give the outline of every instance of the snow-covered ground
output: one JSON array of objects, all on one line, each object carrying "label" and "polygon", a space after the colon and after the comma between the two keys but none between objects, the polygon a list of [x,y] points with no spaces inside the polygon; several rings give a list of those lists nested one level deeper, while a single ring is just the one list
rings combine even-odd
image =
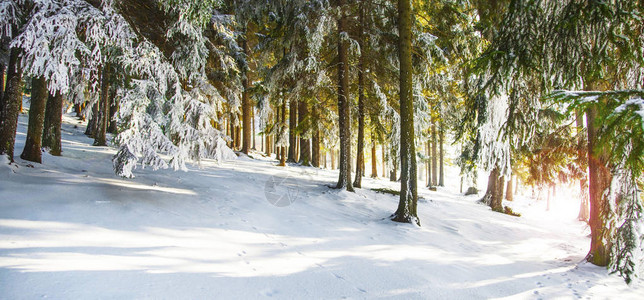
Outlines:
[{"label": "snow-covered ground", "polygon": [[[477,196],[466,197],[457,194],[458,178],[449,172],[447,187],[436,192],[420,189],[419,211],[422,227],[390,222],[387,217],[396,209],[397,197],[372,191],[372,188],[398,188],[398,184],[383,180],[364,179],[364,188],[352,193],[330,189],[337,177],[337,171],[291,166],[282,169],[269,159],[244,158],[219,165],[207,161],[187,172],[135,170],[136,178],[127,181],[114,175],[110,161],[115,149],[91,146],[92,140],[83,135],[84,126],[66,115],[63,131],[63,157],[53,157],[45,153],[42,166],[18,159],[15,165],[0,164],[0,299],[251,299],[256,298],[309,299],[368,298],[429,299],[526,298],[643,299],[644,295],[642,280],[627,286],[620,277],[607,274],[607,270],[583,262],[589,242],[587,226],[575,221],[577,202],[573,199],[564,199],[546,213],[544,203],[521,197],[511,205],[524,216],[519,218],[493,212],[476,202]],[[19,156],[24,144],[27,118],[21,115],[16,150]]]}]

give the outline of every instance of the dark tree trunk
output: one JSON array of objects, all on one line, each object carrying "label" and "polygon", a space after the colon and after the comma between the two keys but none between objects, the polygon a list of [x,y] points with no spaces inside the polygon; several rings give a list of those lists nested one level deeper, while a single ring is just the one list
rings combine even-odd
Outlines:
[{"label": "dark tree trunk", "polygon": [[493,211],[503,212],[502,203],[504,181],[503,176],[500,176],[500,171],[498,167],[495,167],[491,172],[489,176],[488,185],[486,193],[482,200],[485,203],[491,207]]},{"label": "dark tree trunk", "polygon": [[99,102],[99,109],[97,127],[95,138],[93,145],[96,146],[106,146],[107,144],[106,136],[110,113],[109,111],[110,105],[109,95],[110,81],[110,68],[109,64],[105,64],[102,69],[101,74],[101,88]]},{"label": "dark tree trunk", "polygon": [[254,109],[251,109],[252,130],[252,148],[253,150],[257,150],[256,145],[256,131],[255,122]]},{"label": "dark tree trunk", "polygon": [[98,121],[99,109],[99,102],[92,104],[92,106],[91,115],[88,123],[86,129],[85,134],[89,137],[94,138],[97,134]]},{"label": "dark tree trunk", "polygon": [[117,100],[116,93],[116,89],[112,89],[112,93],[110,95],[110,106],[109,111],[110,109],[108,128],[107,130],[109,133],[116,134],[118,133],[118,129],[117,125],[116,114],[118,112],[119,108],[119,101]]},{"label": "dark tree trunk", "polygon": [[444,183],[444,132],[442,124],[439,129],[439,178],[438,185],[441,186],[445,186]]},{"label": "dark tree trunk", "polygon": [[3,102],[2,101],[2,100],[5,88],[5,81],[4,83],[5,75],[5,71],[6,67],[4,63],[2,62],[0,62],[0,107]]},{"label": "dark tree trunk", "polygon": [[240,150],[241,148],[242,139],[241,126],[236,126],[235,129],[235,146],[236,150]]},{"label": "dark tree trunk", "polygon": [[22,101],[22,70],[18,61],[19,50],[13,47],[10,52],[10,58],[7,73],[7,78],[6,89],[3,95],[2,105],[0,108],[0,154],[7,154],[12,163],[14,159],[14,151],[16,132]]},{"label": "dark tree trunk", "polygon": [[371,163],[372,167],[371,174],[371,178],[376,178],[378,177],[377,166],[377,157],[376,144],[376,140],[374,135],[372,132],[371,141],[372,142],[371,149],[371,157],[372,155]]},{"label": "dark tree trunk", "polygon": [[61,146],[61,136],[62,114],[63,95],[59,92],[54,95],[49,94],[45,111],[45,117],[43,131],[42,143],[44,148],[48,148],[51,155],[57,156],[61,156],[62,151]]},{"label": "dark tree trunk", "polygon": [[[286,148],[287,147],[283,146],[277,151],[280,155],[280,161],[279,166],[286,166]],[[283,102],[281,109],[281,120],[280,120],[282,128],[285,126],[286,104],[286,100],[284,97]]]},{"label": "dark tree trunk", "polygon": [[292,163],[296,162],[297,138],[296,127],[297,129],[297,114],[298,116],[297,107],[297,102],[294,96],[289,103],[289,146],[288,153],[287,162]]},{"label": "dark tree trunk", "polygon": [[304,138],[307,134],[310,126],[307,122],[306,118],[308,118],[308,107],[306,101],[300,99],[298,110],[298,127],[302,129],[302,132],[300,133],[299,146],[299,164],[307,166],[311,166],[311,151],[310,146],[311,142],[309,138]]},{"label": "dark tree trunk", "polygon": [[29,118],[27,135],[24,148],[21,157],[22,159],[38,163],[42,163],[42,155],[41,151],[42,143],[42,135],[44,123],[44,117],[47,100],[49,93],[47,87],[47,83],[44,77],[38,77],[36,78],[32,78],[32,87],[31,100],[29,112]]},{"label": "dark tree trunk", "polygon": [[384,177],[388,176],[386,174],[386,153],[385,144],[384,142],[381,146],[382,162],[382,176]]},{"label": "dark tree trunk", "polygon": [[426,174],[427,178],[426,179],[426,187],[432,187],[431,174],[431,149],[430,140],[427,140],[425,144],[426,162],[425,160]]},{"label": "dark tree trunk", "polygon": [[591,230],[591,243],[590,250],[586,258],[590,262],[599,266],[607,266],[609,262],[609,255],[611,246],[609,242],[609,232],[607,224],[609,220],[610,208],[608,196],[604,192],[610,187],[612,180],[612,175],[608,166],[608,153],[597,151],[595,146],[597,142],[598,129],[595,123],[597,112],[597,108],[588,108],[586,113],[587,119],[588,145],[589,185],[590,213],[589,223]]},{"label": "dark tree trunk", "polygon": [[313,125],[314,127],[312,143],[312,165],[319,168],[320,166],[320,133],[318,128],[317,125]]},{"label": "dark tree trunk", "polygon": [[[348,42],[344,39],[340,38],[338,41],[338,55],[339,59],[338,70],[338,105],[340,149],[339,168],[339,178],[336,188],[344,188],[349,191],[353,191],[351,176],[351,168],[350,164],[351,154],[351,121],[350,112],[349,81]],[[338,35],[339,35],[349,30],[346,4],[344,0],[339,0],[340,14],[338,21]]]},{"label": "dark tree trunk", "polygon": [[412,21],[411,0],[398,0],[398,12],[399,52],[400,70],[399,82],[400,84],[400,146],[401,180],[400,199],[398,207],[392,218],[393,221],[402,222],[415,223],[420,226],[420,221],[417,215],[417,172],[414,131],[412,80],[412,29]]},{"label": "dark tree trunk", "polygon": [[81,120],[84,120],[84,117],[82,112],[83,108],[83,105],[81,104],[74,104],[74,111],[76,115],[77,118]]},{"label": "dark tree trunk", "polygon": [[437,147],[438,141],[437,136],[436,125],[432,125],[431,129],[432,131],[432,165],[431,173],[432,179],[432,186],[434,186],[438,185],[437,170],[438,165],[437,162],[438,158]]},{"label": "dark tree trunk", "polygon": [[353,185],[356,187],[361,188],[362,176],[363,178],[365,172],[364,167],[364,134],[365,104],[364,85],[365,55],[366,55],[363,30],[364,24],[364,12],[363,1],[360,2],[359,25],[359,33],[358,44],[361,50],[361,51],[358,61],[358,130],[357,147],[356,170],[355,179]]}]

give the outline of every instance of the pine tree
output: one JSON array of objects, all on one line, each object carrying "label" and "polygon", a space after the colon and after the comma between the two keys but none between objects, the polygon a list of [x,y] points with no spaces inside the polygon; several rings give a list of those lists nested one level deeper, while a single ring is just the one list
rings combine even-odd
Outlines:
[{"label": "pine tree", "polygon": [[29,112],[29,117],[27,135],[25,142],[25,146],[20,157],[25,160],[40,163],[42,163],[42,154],[41,150],[42,144],[42,137],[46,105],[49,93],[47,87],[47,82],[43,76],[32,78],[32,88]]}]

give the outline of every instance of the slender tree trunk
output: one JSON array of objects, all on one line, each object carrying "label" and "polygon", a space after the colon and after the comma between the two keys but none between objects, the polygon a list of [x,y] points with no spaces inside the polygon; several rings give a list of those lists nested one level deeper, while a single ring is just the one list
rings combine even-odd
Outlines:
[{"label": "slender tree trunk", "polygon": [[22,99],[22,69],[18,60],[19,49],[13,47],[10,52],[9,67],[8,66],[6,89],[3,95],[2,105],[0,108],[0,155],[7,154],[12,163],[14,159],[14,151],[16,132]]},{"label": "slender tree trunk", "polygon": [[252,129],[252,148],[253,150],[257,150],[256,145],[256,137],[255,116],[254,107],[251,111]]},{"label": "slender tree trunk", "polygon": [[48,148],[51,155],[58,156],[62,155],[61,143],[62,108],[63,96],[59,91],[54,95],[50,94],[47,101],[45,113],[42,142],[44,148]]},{"label": "slender tree trunk", "polygon": [[335,149],[331,149],[330,152],[331,165],[331,169],[334,170],[336,169],[335,158]]},{"label": "slender tree trunk", "polygon": [[[252,106],[248,91],[249,87],[249,80],[248,78],[249,74],[248,70],[244,70],[242,77],[242,119],[243,135],[242,150],[241,150],[244,154],[248,155],[251,145],[251,114]],[[250,53],[246,37],[244,38],[241,45],[244,53],[246,57],[249,57]],[[248,34],[248,30],[246,29],[246,34]]]},{"label": "slender tree trunk", "polygon": [[365,47],[363,30],[364,26],[364,1],[361,1],[359,11],[359,33],[358,44],[361,50],[358,60],[358,130],[357,145],[356,168],[356,172],[353,185],[356,187],[361,188],[362,178],[365,172],[364,167],[364,131],[365,107],[364,82],[365,58],[366,52]]},{"label": "slender tree trunk", "polygon": [[590,250],[587,256],[587,260],[592,263],[599,266],[604,266],[608,265],[611,246],[609,242],[607,225],[610,212],[610,208],[608,196],[604,192],[611,187],[612,175],[608,166],[608,154],[596,149],[598,130],[596,123],[597,108],[593,107],[588,109],[586,113],[588,138],[589,191],[590,207],[590,214],[589,223],[591,230],[591,243]]},{"label": "slender tree trunk", "polygon": [[417,171],[414,130],[412,82],[412,30],[411,32],[412,23],[411,0],[398,0],[398,21],[400,74],[399,78],[400,88],[400,140],[401,182],[400,199],[398,207],[392,218],[393,221],[402,222],[415,223],[420,226],[420,221],[417,215]]},{"label": "slender tree trunk", "polygon": [[[338,105],[340,148],[339,171],[339,179],[336,188],[344,188],[349,191],[353,191],[353,187],[351,179],[351,168],[350,164],[351,154],[351,119],[350,115],[349,78],[348,43],[345,39],[341,38],[338,41],[338,55],[339,59],[338,70]],[[339,0],[338,3],[340,10],[340,17],[338,20],[338,36],[349,30],[349,27],[347,14],[348,14],[345,0]]]},{"label": "slender tree trunk", "polygon": [[320,134],[319,129],[317,125],[313,125],[314,127],[312,143],[312,165],[315,167],[319,168],[320,166]]},{"label": "slender tree trunk", "polygon": [[432,187],[431,174],[431,156],[432,158],[431,151],[430,142],[428,139],[425,144],[425,150],[426,158],[425,162],[426,180],[426,187]]},{"label": "slender tree trunk", "polygon": [[297,127],[297,114],[298,116],[297,107],[297,101],[294,96],[289,103],[289,145],[287,162],[292,163],[297,162],[296,158],[297,152],[297,135],[296,131]]},{"label": "slender tree trunk", "polygon": [[109,113],[110,101],[108,98],[109,94],[110,80],[110,68],[109,64],[105,64],[101,71],[101,89],[99,103],[99,110],[98,119],[97,130],[94,142],[94,146],[107,146],[106,135],[107,129],[109,121],[110,111]]},{"label": "slender tree trunk", "polygon": [[20,158],[33,162],[42,163],[42,155],[41,151],[42,143],[42,135],[44,123],[44,117],[47,100],[49,94],[45,78],[41,76],[41,77],[32,78],[32,89],[29,113],[29,119],[27,135],[24,148]]},{"label": "slender tree trunk", "polygon": [[[578,220],[581,221],[588,222],[589,218],[589,205],[588,174],[586,168],[583,178],[579,180],[580,188],[580,208],[578,216]],[[583,140],[579,139],[578,150],[578,158],[580,161],[579,165],[586,165],[587,163],[588,156],[584,155],[587,150],[586,145],[584,145]],[[582,132],[584,127],[583,122],[583,113],[578,111],[576,114],[576,127],[577,133],[579,136]]]},{"label": "slender tree trunk", "polygon": [[437,161],[438,159],[437,146],[438,142],[437,135],[436,125],[432,125],[432,185],[434,186],[438,185],[438,175],[437,171],[438,167]]},{"label": "slender tree trunk", "polygon": [[439,129],[439,178],[438,185],[443,187],[445,186],[444,181],[444,132],[443,127],[441,121],[441,125]]},{"label": "slender tree trunk", "polygon": [[298,110],[298,119],[299,127],[303,130],[300,134],[299,144],[300,152],[299,159],[298,163],[302,165],[309,166],[311,165],[311,146],[310,148],[311,141],[309,138],[305,138],[308,133],[310,125],[304,123],[307,122],[306,118],[309,117],[308,107],[306,101],[300,99]]},{"label": "slender tree trunk", "polygon": [[401,182],[400,199],[398,207],[391,220],[399,222],[415,223],[420,226],[420,221],[417,215],[417,171],[414,130],[412,80],[412,30],[411,32],[412,23],[411,0],[398,0],[398,24],[399,38],[400,84],[400,142]]},{"label": "slender tree trunk", "polygon": [[387,176],[386,169],[386,152],[385,145],[384,141],[382,145],[381,145],[382,163],[382,176],[385,177]]},{"label": "slender tree trunk", "polygon": [[[285,120],[286,114],[286,100],[284,97],[281,112],[281,118],[280,123],[281,121],[282,129],[286,124]],[[286,166],[286,146],[281,146],[280,157],[280,161],[279,166]]]},{"label": "slender tree trunk", "polygon": [[91,115],[88,123],[86,128],[85,135],[92,138],[96,137],[98,124],[99,106],[99,101],[98,101],[92,105]]},{"label": "slender tree trunk", "polygon": [[376,144],[376,140],[374,134],[372,134],[371,141],[372,142],[371,149],[371,157],[372,155],[371,164],[371,178],[376,178],[378,177],[377,170],[377,157]]},{"label": "slender tree trunk", "polygon": [[2,106],[1,104],[3,103],[2,100],[4,94],[5,86],[5,81],[4,83],[6,66],[3,62],[0,62],[0,107]]}]

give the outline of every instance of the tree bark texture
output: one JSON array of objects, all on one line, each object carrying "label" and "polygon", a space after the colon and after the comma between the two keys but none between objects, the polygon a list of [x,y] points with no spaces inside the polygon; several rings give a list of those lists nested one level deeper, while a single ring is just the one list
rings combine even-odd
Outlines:
[{"label": "tree bark texture", "polygon": [[25,146],[21,155],[22,159],[38,163],[42,163],[42,155],[41,151],[42,143],[42,135],[44,123],[44,118],[47,99],[49,94],[45,78],[41,76],[42,77],[32,78],[32,90],[29,114],[28,128]]},{"label": "tree bark texture", "polygon": [[[242,77],[242,120],[243,136],[242,147],[241,151],[248,156],[251,145],[251,112],[252,108],[251,101],[249,95],[249,80],[248,78],[249,74],[248,70],[244,70]],[[242,48],[246,57],[249,57],[249,49],[246,37],[242,41]]]},{"label": "tree bark texture", "polygon": [[297,162],[296,158],[297,142],[297,119],[298,111],[297,113],[298,104],[294,96],[289,103],[289,145],[287,162],[292,163]]},{"label": "tree bark texture", "polygon": [[412,84],[412,52],[411,54],[412,33],[411,29],[412,25],[411,0],[398,0],[399,59],[400,63],[400,120],[401,181],[400,199],[398,207],[392,218],[394,221],[420,224],[417,214],[417,171],[414,132],[413,103]]},{"label": "tree bark texture", "polygon": [[311,165],[311,146],[310,148],[311,140],[308,138],[306,138],[310,126],[307,119],[309,114],[307,102],[304,100],[300,100],[298,108],[298,127],[301,128],[299,143],[299,159],[298,163],[302,165],[309,166]]},{"label": "tree bark texture", "polygon": [[95,138],[93,145],[96,146],[107,146],[107,141],[106,137],[107,129],[109,123],[110,109],[109,91],[110,85],[110,67],[108,63],[102,67],[101,73],[101,88],[99,100],[99,108],[97,127]]},{"label": "tree bark texture", "polygon": [[437,135],[436,125],[432,125],[431,129],[432,137],[432,167],[431,171],[432,181],[432,186],[434,186],[438,185],[438,176],[437,169],[438,165],[437,162],[438,158],[437,143],[438,142]]},{"label": "tree bark texture", "polygon": [[[343,188],[349,191],[353,191],[351,176],[351,168],[350,164],[351,154],[351,120],[350,113],[349,80],[348,41],[342,38],[338,38],[338,55],[339,59],[338,70],[338,105],[340,149],[339,166],[339,176],[336,188]],[[338,35],[340,36],[349,30],[346,4],[344,0],[339,0],[340,14],[338,21]]]},{"label": "tree bark texture", "polygon": [[359,17],[359,35],[358,42],[361,52],[358,61],[358,130],[357,145],[356,170],[355,179],[353,185],[359,188],[361,187],[362,178],[365,172],[364,167],[364,133],[365,105],[364,82],[365,58],[363,26],[364,20],[364,11],[363,2],[360,2]]},{"label": "tree bark texture", "polygon": [[496,166],[491,172],[489,176],[487,190],[485,195],[482,200],[485,203],[491,207],[492,211],[503,212],[502,204],[503,190],[504,185],[503,180],[503,176],[500,176],[500,169]]},{"label": "tree bark texture", "polygon": [[7,73],[6,91],[3,94],[2,106],[0,108],[0,154],[7,154],[12,163],[14,159],[14,151],[16,131],[18,122],[18,117],[21,109],[22,97],[22,70],[19,61],[19,49],[13,47],[10,52],[9,63]]},{"label": "tree bark texture", "polygon": [[444,132],[442,124],[441,125],[439,129],[439,174],[438,185],[441,186],[445,186],[444,181]]},{"label": "tree bark texture", "polygon": [[51,155],[57,156],[61,156],[62,152],[61,145],[61,136],[62,114],[63,95],[57,91],[54,95],[50,94],[47,101],[45,112],[45,117],[43,131],[42,143],[44,148],[48,148]]}]

